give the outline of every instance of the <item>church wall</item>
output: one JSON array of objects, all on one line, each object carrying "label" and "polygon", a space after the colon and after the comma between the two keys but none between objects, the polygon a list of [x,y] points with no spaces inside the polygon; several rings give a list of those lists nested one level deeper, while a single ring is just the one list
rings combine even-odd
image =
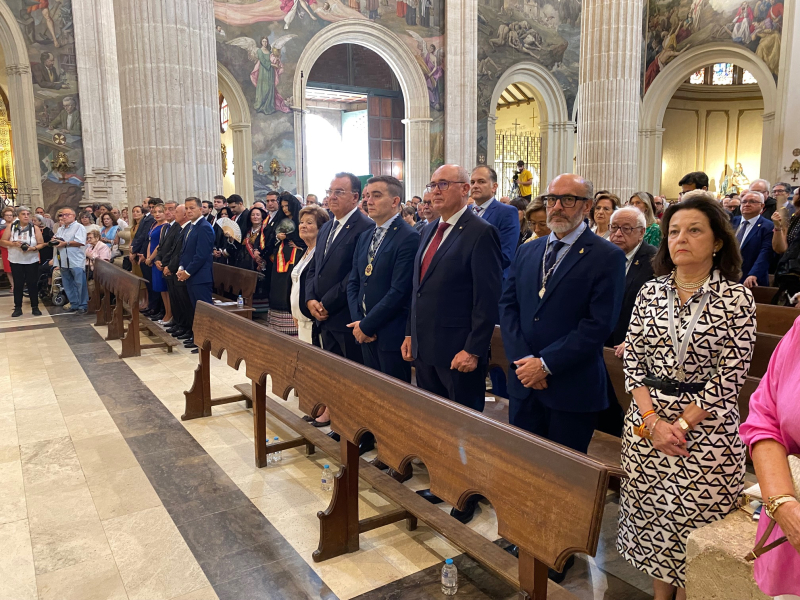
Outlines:
[{"label": "church wall", "polygon": [[[214,3],[217,28],[217,59],[230,70],[240,84],[250,105],[252,124],[254,187],[255,198],[262,198],[272,187],[272,178],[265,174],[272,159],[277,159],[285,172],[279,178],[281,190],[297,191],[293,108],[300,108],[301,98],[291,98],[296,64],[306,44],[327,25],[345,19],[372,20],[396,33],[417,57],[422,71],[426,73],[426,60],[417,38],[427,46],[434,45],[437,50],[427,60],[442,65],[444,36],[444,0],[344,0],[329,0],[308,3],[304,0],[259,0],[248,4],[235,4],[219,1]],[[444,118],[442,93],[444,78],[443,69],[435,70],[429,88],[431,104],[431,168],[439,166],[444,161],[443,124]],[[269,91],[268,81],[260,81],[254,68],[259,60],[256,53],[263,37],[267,37],[271,47],[276,50],[272,62],[277,68],[274,102],[263,101]],[[308,143],[313,143],[313,132],[307,132]],[[427,15],[419,6],[427,6]]]},{"label": "church wall", "polygon": [[661,192],[671,199],[677,198],[680,191],[679,181],[686,173],[697,170],[705,171],[709,177],[709,191],[720,194],[726,174],[730,177],[737,163],[741,163],[746,176],[752,180],[760,177],[763,101],[759,99],[705,101],[672,99],[665,113],[664,122]]},{"label": "church wall", "polygon": [[491,105],[492,94],[499,79],[508,68],[522,61],[531,61],[546,67],[560,83],[571,115],[578,89],[581,5],[578,0],[478,0],[478,81],[477,85],[478,119],[478,161],[487,162],[487,153],[488,118],[495,115],[495,107]]},{"label": "church wall", "polygon": [[[67,206],[77,208],[82,196],[82,187],[84,180],[84,157],[78,88],[76,56],[71,0],[66,0],[48,9],[24,0],[5,0],[14,14],[25,37],[31,68],[34,91],[39,164],[44,206],[52,214],[59,208]],[[47,71],[42,64],[42,55],[45,51],[55,56],[56,82],[46,81]],[[63,106],[64,98],[73,98],[77,107],[70,120],[70,130],[66,129],[66,113]],[[53,169],[52,164],[61,152],[65,155],[65,171],[61,173]]]},{"label": "church wall", "polygon": [[686,50],[711,43],[732,42],[748,48],[766,63],[777,80],[779,68],[784,6],[783,0],[671,0],[649,0],[646,57],[645,93],[664,67]]},{"label": "church wall", "polygon": [[225,146],[227,155],[227,170],[223,177],[223,189],[222,193],[227,197],[235,193],[235,165],[236,157],[234,154],[233,130],[229,127],[225,133],[221,134],[221,143]]},{"label": "church wall", "polygon": [[[497,111],[496,131],[513,134],[516,130],[519,135],[530,135],[535,137],[541,135],[540,126],[540,117],[537,104],[533,102],[529,105],[520,105],[508,108]],[[519,124],[515,127],[515,123]]]}]

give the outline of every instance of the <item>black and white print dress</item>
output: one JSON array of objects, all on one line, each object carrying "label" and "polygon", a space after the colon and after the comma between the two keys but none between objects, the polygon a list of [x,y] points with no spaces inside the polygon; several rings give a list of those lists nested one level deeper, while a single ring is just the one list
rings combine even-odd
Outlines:
[{"label": "black and white print dress", "polygon": [[702,392],[673,397],[650,388],[654,409],[662,419],[673,422],[691,402],[712,414],[686,435],[689,458],[667,456],[653,447],[651,442],[635,435],[633,430],[641,424],[641,416],[633,401],[625,418],[622,446],[622,466],[629,477],[622,480],[617,549],[628,562],[655,578],[685,588],[685,555],[688,536],[696,528],[723,518],[734,509],[742,488],[745,465],[745,448],[738,434],[740,421],[737,398],[749,368],[756,335],[755,303],[749,290],[742,285],[728,281],[715,269],[710,279],[681,307],[676,289],[674,306],[669,306],[668,289],[674,285],[672,276],[664,276],[646,283],[639,293],[627,334],[624,364],[627,391],[644,386],[643,379],[648,373],[657,378],[674,378],[676,354],[669,332],[668,310],[673,310],[677,337],[680,342],[706,291],[710,293],[690,340],[684,363],[687,383],[707,381]]}]

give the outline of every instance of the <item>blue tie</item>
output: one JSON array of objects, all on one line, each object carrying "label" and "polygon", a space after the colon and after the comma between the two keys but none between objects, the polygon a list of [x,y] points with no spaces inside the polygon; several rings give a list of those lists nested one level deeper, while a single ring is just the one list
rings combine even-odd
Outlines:
[{"label": "blue tie", "polygon": [[750,224],[749,221],[743,221],[740,226],[739,231],[737,231],[736,238],[740,247],[744,237]]},{"label": "blue tie", "polygon": [[552,244],[548,251],[545,262],[544,271],[544,275],[547,275],[549,273],[556,263],[559,251],[567,244],[559,240]]}]

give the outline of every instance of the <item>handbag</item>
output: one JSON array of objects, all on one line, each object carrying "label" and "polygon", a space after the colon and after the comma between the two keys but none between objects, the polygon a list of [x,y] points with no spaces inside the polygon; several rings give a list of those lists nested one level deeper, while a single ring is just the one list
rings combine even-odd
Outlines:
[{"label": "handbag", "polygon": [[[762,511],[762,518],[768,518],[770,522],[762,537],[759,539],[754,548],[745,558],[746,561],[751,562],[764,554],[788,541],[786,536],[781,537],[769,544],[765,545],[773,531],[777,522],[769,518],[765,511]],[[800,455],[789,455],[788,460],[796,498],[800,498]]]}]

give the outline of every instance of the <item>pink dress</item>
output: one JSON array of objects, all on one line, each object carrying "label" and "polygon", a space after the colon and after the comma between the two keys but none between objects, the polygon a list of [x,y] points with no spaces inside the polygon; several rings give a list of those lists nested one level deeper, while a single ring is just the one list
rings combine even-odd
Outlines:
[{"label": "pink dress", "polygon": [[[782,444],[790,454],[800,454],[800,318],[797,318],[792,328],[778,345],[770,361],[768,369],[757,390],[750,398],[750,411],[747,421],[741,425],[740,434],[744,442],[752,449],[753,445],[762,440],[774,440]],[[760,590],[769,596],[790,595],[800,595],[800,554],[787,542],[755,560],[754,574]],[[765,516],[760,519],[756,539],[760,539],[767,527],[769,519]],[[784,534],[777,525],[766,543],[770,543]]]}]

